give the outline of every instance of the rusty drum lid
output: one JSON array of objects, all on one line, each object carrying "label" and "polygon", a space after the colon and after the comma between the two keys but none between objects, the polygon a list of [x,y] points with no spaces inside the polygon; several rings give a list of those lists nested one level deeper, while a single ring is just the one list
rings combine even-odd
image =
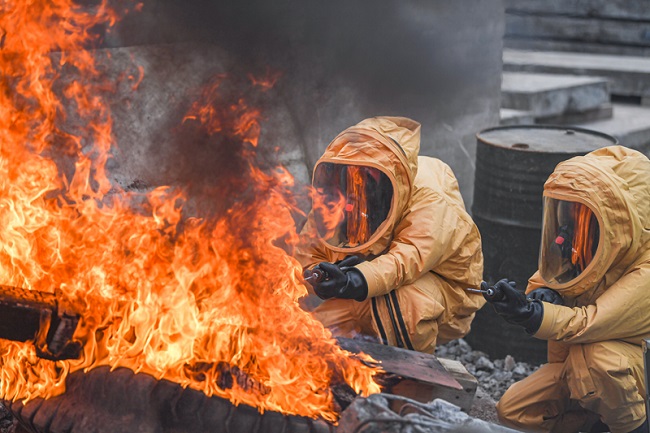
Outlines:
[{"label": "rusty drum lid", "polygon": [[569,126],[541,125],[516,125],[512,126],[495,127],[483,130],[477,134],[477,139],[481,142],[497,147],[528,152],[557,153],[587,153],[600,148],[618,144],[618,139],[601,132],[587,129]]}]

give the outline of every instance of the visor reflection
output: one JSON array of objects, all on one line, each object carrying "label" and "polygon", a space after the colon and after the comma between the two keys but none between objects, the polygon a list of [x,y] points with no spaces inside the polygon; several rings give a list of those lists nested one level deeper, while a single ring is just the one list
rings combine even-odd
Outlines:
[{"label": "visor reflection", "polygon": [[314,178],[315,193],[313,199],[313,206],[317,228],[320,236],[332,246],[347,248],[357,247],[368,242],[388,216],[392,200],[393,190],[390,180],[384,173],[373,167],[337,164],[331,163],[321,163],[316,170]]}]

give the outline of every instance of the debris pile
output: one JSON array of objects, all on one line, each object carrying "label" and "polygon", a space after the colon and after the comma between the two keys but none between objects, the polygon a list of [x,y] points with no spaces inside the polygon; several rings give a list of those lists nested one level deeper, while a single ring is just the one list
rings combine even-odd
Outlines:
[{"label": "debris pile", "polygon": [[[342,413],[339,426],[337,431],[343,433],[441,433],[445,432],[454,433],[515,433],[511,429],[475,418],[461,411],[460,408],[444,400],[438,399],[425,404],[404,397],[388,394],[375,394],[365,398],[359,397]],[[395,401],[403,404],[397,412],[393,410]]]},{"label": "debris pile", "polygon": [[[347,433],[398,432],[402,433],[427,431],[428,432],[509,432],[513,431],[497,425],[494,406],[511,384],[526,377],[536,370],[538,366],[516,361],[510,354],[504,359],[491,360],[484,352],[473,350],[465,340],[459,339],[438,347],[435,353],[437,357],[457,360],[462,363],[469,372],[477,378],[479,385],[472,410],[467,415],[456,406],[441,399],[425,404],[402,397],[388,394],[378,394],[365,398],[357,398],[348,409],[343,412],[339,431]],[[0,433],[15,433],[15,420],[4,407],[0,404]],[[395,400],[401,400],[402,406],[398,413],[393,410]]]},{"label": "debris pile", "polygon": [[539,366],[529,364],[522,362],[517,362],[513,356],[509,355],[504,359],[491,360],[484,352],[472,350],[469,344],[463,339],[459,339],[437,347],[435,355],[440,358],[445,358],[457,360],[463,364],[470,374],[476,377],[479,383],[479,387],[483,389],[493,400],[498,401],[505,392],[512,384],[525,378],[538,369]]},{"label": "debris pile", "polygon": [[[511,384],[523,379],[535,371],[539,366],[517,361],[511,354],[504,359],[491,360],[486,353],[473,350],[465,340],[459,339],[438,347],[435,354],[439,358],[453,359],[462,363],[471,375],[477,378],[479,385],[471,410],[467,413],[462,412],[460,408],[446,401],[438,399],[428,403],[421,403],[399,396],[388,394],[377,394],[364,398],[359,397],[342,413],[338,431],[344,433],[367,433],[392,432],[396,433],[441,432],[459,433],[510,432],[515,431],[498,424],[494,406]],[[401,408],[396,409],[395,401],[402,403]]]}]

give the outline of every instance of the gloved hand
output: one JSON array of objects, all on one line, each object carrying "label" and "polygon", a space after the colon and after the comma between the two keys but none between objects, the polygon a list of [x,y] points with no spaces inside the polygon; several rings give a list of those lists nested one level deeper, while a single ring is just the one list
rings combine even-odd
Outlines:
[{"label": "gloved hand", "polygon": [[545,287],[540,287],[528,293],[527,298],[529,299],[542,301],[557,305],[564,305],[564,301],[562,297],[559,293],[552,289]]},{"label": "gloved hand", "polygon": [[368,292],[368,286],[366,280],[361,271],[353,267],[342,267],[336,264],[323,262],[316,266],[326,272],[328,278],[322,281],[314,283],[314,292],[322,299],[338,298],[347,299],[353,299],[358,301],[362,301],[366,299]]},{"label": "gloved hand", "polygon": [[524,327],[529,334],[535,334],[541,325],[543,316],[543,306],[541,301],[527,299],[525,295],[517,290],[509,283],[507,279],[502,279],[493,286],[494,291],[500,295],[498,296],[489,297],[484,295],[487,301],[491,303],[496,312],[508,322],[514,324]]}]

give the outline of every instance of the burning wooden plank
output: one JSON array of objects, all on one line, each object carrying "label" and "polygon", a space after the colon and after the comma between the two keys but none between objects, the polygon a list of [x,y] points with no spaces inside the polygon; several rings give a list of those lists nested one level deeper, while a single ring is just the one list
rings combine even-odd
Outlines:
[{"label": "burning wooden plank", "polygon": [[379,344],[371,342],[342,338],[337,338],[341,347],[353,353],[365,353],[378,361],[380,366],[385,372],[383,376],[384,390],[391,393],[408,397],[421,402],[428,402],[438,398],[451,402],[466,411],[470,409],[475,395],[478,383],[476,379],[457,361],[439,359],[433,355]]},{"label": "burning wooden plank", "polygon": [[80,354],[81,344],[72,340],[79,321],[79,316],[67,306],[59,292],[49,293],[1,285],[0,290],[0,338],[15,341],[25,342],[33,340],[36,347],[37,355],[42,358],[54,360],[77,358]]}]

